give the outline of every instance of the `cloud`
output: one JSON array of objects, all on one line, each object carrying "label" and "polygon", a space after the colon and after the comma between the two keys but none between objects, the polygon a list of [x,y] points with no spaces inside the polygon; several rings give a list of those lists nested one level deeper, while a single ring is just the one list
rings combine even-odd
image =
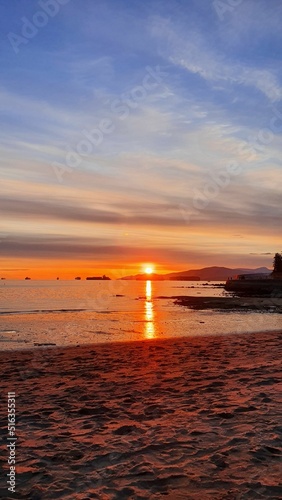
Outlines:
[{"label": "cloud", "polygon": [[250,255],[273,255],[273,252],[265,252],[259,253],[251,252]]},{"label": "cloud", "polygon": [[10,272],[11,270],[11,272],[16,271],[26,271],[30,269],[28,268],[3,268],[5,269],[0,269],[0,271]]},{"label": "cloud", "polygon": [[[1,244],[0,251],[10,252],[24,256],[37,254],[48,260],[48,251],[76,258],[103,255],[138,258],[137,254],[149,248],[165,258],[185,259],[191,257],[213,255],[222,247],[230,257],[235,249],[241,256],[268,251],[267,238],[276,244],[278,240],[281,215],[281,132],[277,131],[269,141],[261,142],[264,126],[269,129],[274,112],[271,104],[281,98],[281,69],[277,62],[280,56],[279,1],[269,7],[267,2],[250,0],[241,3],[220,23],[212,6],[198,1],[131,2],[99,1],[94,3],[88,0],[82,9],[70,1],[67,9],[21,52],[21,57],[11,62],[10,52],[0,56],[3,69],[0,103],[2,114],[0,163],[2,182],[0,188],[1,229],[6,247]],[[65,165],[67,150],[76,151],[79,142],[85,137],[82,131],[95,129],[103,118],[112,120],[115,128],[73,168],[64,175],[60,184],[52,166],[53,161]],[[239,164],[243,172],[210,199],[206,209],[196,211],[193,202],[196,190],[203,190],[215,174],[224,170],[230,161]],[[123,119],[113,110],[112,102],[127,99],[133,89],[142,84],[148,66],[158,66],[165,74],[160,85],[151,89],[139,103],[131,102]],[[16,22],[13,9],[7,5],[6,10],[9,23]],[[257,147],[251,156],[247,149],[254,142]],[[187,224],[184,212],[193,214]],[[92,232],[100,238],[91,239]]]},{"label": "cloud", "polygon": [[169,203],[160,204],[149,202],[145,205],[142,203],[120,203],[116,205],[112,205],[112,210],[103,210],[82,205],[74,204],[70,205],[53,200],[49,202],[45,202],[37,200],[32,201],[27,199],[2,198],[0,201],[0,209],[4,219],[15,218],[19,223],[20,229],[20,221],[24,220],[27,225],[28,220],[39,223],[52,223],[52,221],[68,221],[74,224],[76,223],[96,225],[103,225],[102,230],[105,234],[107,231],[107,225],[114,226],[124,225],[137,228],[138,227],[147,228],[157,226],[158,228],[181,227],[186,227],[186,222],[180,215],[177,204],[172,205]]},{"label": "cloud", "polygon": [[[262,264],[261,256],[249,256],[242,245],[238,245],[235,240],[229,240],[230,247],[220,248],[215,241],[205,242],[200,246],[191,244],[183,248],[176,248],[172,239],[170,244],[158,246],[152,244],[141,247],[140,246],[116,245],[104,242],[97,238],[82,238],[47,235],[40,237],[36,234],[11,237],[1,249],[1,255],[13,260],[22,262],[31,261],[41,262],[41,266],[45,266],[44,262],[52,267],[52,262],[56,262],[57,267],[61,261],[65,266],[74,268],[80,266],[107,268],[117,268],[121,266],[128,268],[135,263],[146,262],[154,262],[159,266],[166,266],[171,267],[180,266],[183,270],[204,265],[241,265],[244,258],[245,265]],[[271,264],[268,251],[263,262],[266,266]],[[265,245],[264,241],[260,239],[260,244]],[[255,239],[254,246],[258,243]]]},{"label": "cloud", "polygon": [[160,42],[160,53],[169,61],[176,66],[184,68],[189,72],[198,75],[208,82],[217,83],[224,83],[226,87],[231,84],[238,86],[243,85],[249,87],[255,88],[261,92],[272,102],[279,101],[282,97],[282,88],[276,75],[271,71],[267,69],[253,66],[248,66],[243,63],[239,63],[234,60],[229,62],[222,53],[220,54],[212,47],[208,46],[202,34],[196,31],[189,31],[183,34],[179,28],[166,19],[158,18],[153,21],[151,27],[152,35],[158,38]]},{"label": "cloud", "polygon": [[[31,199],[26,196],[2,195],[0,202],[3,223],[7,221],[6,229],[12,223],[14,229],[21,233],[22,221],[25,222],[26,232],[30,228],[38,226],[38,234],[44,233],[44,227],[55,228],[63,234],[69,234],[72,230],[81,236],[88,233],[88,227],[95,228],[106,240],[111,233],[112,242],[119,239],[121,229],[137,232],[134,240],[142,246],[144,241],[149,234],[152,242],[162,235],[165,246],[170,238],[169,233],[173,231],[176,246],[182,246],[181,237],[183,230],[192,233],[206,231],[207,238],[215,229],[228,233],[237,229],[254,232],[258,234],[276,234],[280,231],[281,217],[281,199],[280,186],[271,184],[265,185],[263,175],[256,177],[256,172],[242,172],[241,176],[232,178],[226,187],[217,186],[217,193],[213,194],[214,189],[204,187],[215,185],[214,177],[207,177],[198,184],[197,191],[185,193],[184,188],[181,197],[178,189],[164,196],[161,203],[147,197],[146,204],[143,198],[129,197],[130,198],[115,197],[110,201],[106,195],[104,203],[92,203],[88,193],[81,191],[81,197],[73,198],[70,191],[69,196],[59,199],[60,190],[45,200],[44,189],[40,198],[39,193]],[[194,200],[205,198],[208,192],[212,193],[207,205],[199,210]],[[200,237],[195,235],[195,242]],[[129,247],[133,241],[128,241]]]},{"label": "cloud", "polygon": [[53,219],[76,221],[82,222],[109,223],[113,224],[121,222],[121,217],[116,213],[95,209],[89,209],[85,207],[64,204],[53,201],[51,202],[33,201],[26,199],[21,200],[9,198],[2,198],[0,201],[0,209],[3,215],[10,216],[15,216],[19,218],[25,218],[29,216],[34,220],[38,219],[43,220],[47,218],[48,220]]},{"label": "cloud", "polygon": [[[281,43],[281,24],[282,6],[281,2],[275,0],[270,3],[263,0],[250,0],[240,2],[238,6],[233,9],[231,15],[225,17],[225,22],[219,24],[218,32],[221,42],[226,47],[236,47],[237,52],[243,51],[246,57],[251,59],[256,56],[257,51],[266,50],[266,55],[270,64],[276,55],[271,49],[268,53],[267,46],[272,43]],[[263,57],[264,53],[260,53],[260,57]]]},{"label": "cloud", "polygon": [[26,235],[10,238],[1,244],[1,255],[10,257],[27,258],[55,259],[86,260],[97,261],[101,260],[105,261],[114,259],[118,262],[131,262],[135,260],[154,260],[160,263],[163,261],[172,261],[175,259],[182,259],[183,262],[188,258],[195,258],[197,252],[167,247],[160,248],[151,246],[144,248],[137,246],[127,246],[108,244],[101,244],[100,238],[83,238],[54,236],[50,235],[39,237],[36,235]]}]

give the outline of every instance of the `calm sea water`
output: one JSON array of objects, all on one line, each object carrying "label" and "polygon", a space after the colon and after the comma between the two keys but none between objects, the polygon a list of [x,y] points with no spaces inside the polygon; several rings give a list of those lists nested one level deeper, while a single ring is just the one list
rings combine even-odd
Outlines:
[{"label": "calm sea water", "polygon": [[231,333],[278,330],[281,326],[281,315],[273,313],[245,312],[194,311],[187,308],[175,305],[171,299],[162,299],[157,297],[164,296],[188,295],[217,296],[227,295],[223,289],[211,285],[205,286],[203,282],[181,282],[119,281],[0,281],[0,350],[33,348],[41,344],[72,345],[161,338],[202,335],[214,335]]}]

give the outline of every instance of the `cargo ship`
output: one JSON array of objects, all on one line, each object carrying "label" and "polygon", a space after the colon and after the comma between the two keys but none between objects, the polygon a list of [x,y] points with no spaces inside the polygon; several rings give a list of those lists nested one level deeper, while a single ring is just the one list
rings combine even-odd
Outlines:
[{"label": "cargo ship", "polygon": [[86,277],[86,280],[110,280],[110,278],[105,275],[101,276],[96,276],[98,277],[94,276],[92,277],[90,276],[91,277]]}]

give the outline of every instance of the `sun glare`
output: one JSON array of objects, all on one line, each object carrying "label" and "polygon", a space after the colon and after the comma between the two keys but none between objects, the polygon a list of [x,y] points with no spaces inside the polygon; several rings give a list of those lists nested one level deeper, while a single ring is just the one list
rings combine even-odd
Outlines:
[{"label": "sun glare", "polygon": [[145,269],[145,273],[149,275],[153,273],[153,268],[151,267],[146,267]]}]

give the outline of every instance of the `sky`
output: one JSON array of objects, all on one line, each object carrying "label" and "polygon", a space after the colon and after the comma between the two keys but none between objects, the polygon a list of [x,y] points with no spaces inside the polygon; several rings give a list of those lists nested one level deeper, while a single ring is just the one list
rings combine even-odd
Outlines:
[{"label": "sky", "polygon": [[1,119],[0,164],[0,276],[8,278],[43,278],[84,276],[104,273],[114,277],[140,272],[143,265],[152,264],[156,272],[180,271],[215,265],[230,267],[272,267],[273,254],[281,250],[282,136],[282,4],[280,0],[28,0],[0,0],[1,64],[0,97]]}]

